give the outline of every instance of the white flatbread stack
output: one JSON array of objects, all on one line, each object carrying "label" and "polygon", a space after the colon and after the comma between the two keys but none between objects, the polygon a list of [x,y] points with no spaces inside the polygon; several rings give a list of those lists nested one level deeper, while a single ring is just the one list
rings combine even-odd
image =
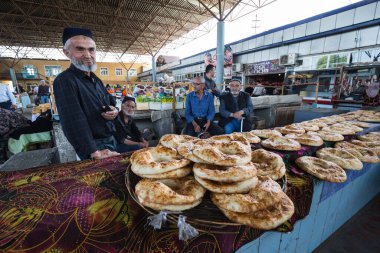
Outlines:
[{"label": "white flatbread stack", "polygon": [[232,221],[249,226],[253,228],[267,230],[274,229],[291,218],[295,211],[293,202],[289,198],[281,189],[280,185],[268,177],[260,177],[259,182],[256,187],[251,189],[247,194],[224,194],[212,193],[211,198],[214,204]]}]

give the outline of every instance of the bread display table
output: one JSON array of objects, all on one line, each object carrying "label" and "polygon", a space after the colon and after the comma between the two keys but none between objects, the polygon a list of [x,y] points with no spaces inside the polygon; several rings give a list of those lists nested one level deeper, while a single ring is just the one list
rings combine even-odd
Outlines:
[{"label": "bread display table", "polygon": [[[164,229],[157,231],[147,225],[148,214],[131,198],[125,186],[125,172],[128,165],[123,156],[119,156],[98,161],[89,160],[48,166],[21,171],[7,172],[0,172],[0,231],[3,236],[0,242],[0,250],[26,252],[56,251],[67,252],[76,249],[87,250],[87,252],[118,252],[123,249],[127,252],[150,252],[154,250],[165,252],[192,252],[196,250],[200,252],[230,252],[235,251],[245,244],[259,237],[264,231],[250,228],[246,226],[224,226],[217,229],[204,227],[207,232],[200,232],[199,236],[188,242],[178,241],[178,228],[171,223]],[[283,232],[292,231],[294,224],[308,214],[313,194],[313,182],[310,176],[305,175],[301,176],[290,173],[287,177],[287,194],[295,202],[296,211],[291,220],[277,229]]]},{"label": "bread display table", "polygon": [[125,173],[129,164],[128,153],[121,156],[95,161],[91,160],[53,165],[20,171],[0,172],[0,251],[9,252],[67,252],[77,250],[87,252],[236,252],[310,252],[354,214],[380,191],[380,164],[366,164],[362,171],[347,171],[347,181],[341,184],[329,183],[318,180],[296,168],[293,161],[298,157],[315,154],[316,148],[304,146],[301,150],[293,152],[279,152],[287,167],[286,177],[287,181],[285,192],[295,204],[295,213],[292,218],[273,231],[267,232],[240,225],[216,227],[203,226],[197,237],[185,242],[178,239],[178,229],[175,223],[167,223],[162,230],[155,230],[147,224],[148,213],[131,198],[125,185]]}]

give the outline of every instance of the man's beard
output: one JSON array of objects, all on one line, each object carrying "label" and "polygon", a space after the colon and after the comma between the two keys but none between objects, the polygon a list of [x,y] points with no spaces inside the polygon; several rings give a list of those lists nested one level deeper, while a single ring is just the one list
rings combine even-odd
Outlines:
[{"label": "man's beard", "polygon": [[94,65],[89,66],[83,65],[85,64],[80,64],[76,59],[72,58],[71,61],[72,64],[78,69],[85,72],[92,72],[96,71],[97,67],[96,63],[92,64]]},{"label": "man's beard", "polygon": [[133,116],[134,114],[134,112],[130,113],[127,112],[129,111],[123,110],[124,115],[129,116]]},{"label": "man's beard", "polygon": [[231,90],[232,95],[236,95],[235,96],[239,94],[240,91],[236,91],[232,92]]}]

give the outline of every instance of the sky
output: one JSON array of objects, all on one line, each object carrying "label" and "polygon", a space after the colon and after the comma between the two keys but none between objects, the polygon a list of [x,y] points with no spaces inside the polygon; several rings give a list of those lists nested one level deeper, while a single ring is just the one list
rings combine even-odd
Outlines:
[{"label": "sky", "polygon": [[[326,12],[354,3],[359,2],[359,0],[278,0],[246,16],[231,22],[225,21],[225,44],[232,42],[281,26],[314,16]],[[217,36],[216,21],[212,21],[210,26],[213,27],[210,32],[203,36],[173,50],[166,51],[162,50],[161,54],[168,55],[178,56],[181,58],[187,57],[212,48],[216,48],[216,40]],[[256,14],[258,21],[255,25]],[[247,12],[253,9],[248,9]],[[256,28],[253,26],[259,26]],[[235,11],[235,16],[237,16]]]}]

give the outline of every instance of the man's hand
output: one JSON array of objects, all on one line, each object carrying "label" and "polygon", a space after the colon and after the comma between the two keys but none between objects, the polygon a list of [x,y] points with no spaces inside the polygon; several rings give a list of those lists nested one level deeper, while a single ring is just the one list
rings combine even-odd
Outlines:
[{"label": "man's hand", "polygon": [[149,147],[149,142],[145,140],[144,139],[141,143],[140,141],[138,145],[143,148],[145,148]]},{"label": "man's hand", "polygon": [[16,104],[12,104],[11,107],[13,109],[17,109],[17,105]]},{"label": "man's hand", "polygon": [[233,117],[239,120],[241,120],[244,113],[244,111],[242,110],[240,111],[238,111],[233,114]]},{"label": "man's hand", "polygon": [[195,132],[197,132],[197,133],[201,131],[201,129],[199,125],[194,121],[193,120],[192,124],[194,128]]},{"label": "man's hand", "polygon": [[[109,106],[112,110],[113,111],[109,111],[101,113],[102,117],[107,120],[113,120],[117,117],[118,113],[118,111],[115,107],[111,106]],[[105,108],[104,106],[103,108]]]},{"label": "man's hand", "polygon": [[207,131],[210,126],[211,122],[210,120],[207,120],[207,122],[204,126],[205,131]]},{"label": "man's hand", "polygon": [[98,150],[91,154],[91,158],[96,159],[101,159],[110,157],[120,155],[118,152],[110,151],[109,149],[105,149],[103,150],[98,151],[100,150]]}]

